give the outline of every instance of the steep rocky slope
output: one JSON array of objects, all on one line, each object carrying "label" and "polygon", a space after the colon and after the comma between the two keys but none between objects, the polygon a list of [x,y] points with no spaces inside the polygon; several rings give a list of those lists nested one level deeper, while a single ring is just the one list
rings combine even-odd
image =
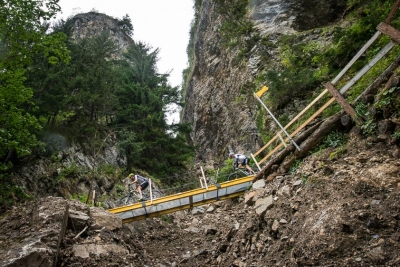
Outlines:
[{"label": "steep rocky slope", "polygon": [[[305,158],[292,173],[279,175],[270,181],[259,179],[243,197],[172,214],[168,216],[122,225],[120,219],[100,208],[89,207],[78,202],[49,197],[22,204],[0,216],[0,266],[202,266],[400,266],[400,236],[398,232],[400,219],[400,165],[398,145],[375,135],[368,138],[351,135],[347,145],[338,149],[328,148]],[[247,66],[230,65],[235,56],[217,48],[218,34],[199,32],[196,48],[197,64],[193,71],[187,95],[188,104],[183,117],[196,124],[192,138],[193,143],[199,146],[197,159],[208,164],[215,160],[215,154],[224,159],[226,150],[252,150],[259,145],[254,120],[254,100],[250,97],[239,103],[235,102],[242,84],[251,79],[252,71],[256,70],[256,60]],[[204,1],[200,28],[206,29],[219,21],[212,11],[212,1]],[[282,18],[289,16],[288,24],[276,19],[278,29],[295,30],[287,25],[295,23],[296,18],[280,11],[290,1],[283,1],[277,10]],[[31,175],[44,183],[58,173],[54,167],[39,174],[35,168],[30,169]],[[124,165],[123,159],[116,159],[115,150],[110,149],[106,162]],[[82,186],[84,192],[93,188],[90,184],[78,183],[64,185],[66,198],[68,187]],[[104,194],[113,179],[104,179],[99,192]],[[45,192],[46,185],[37,187],[32,183],[32,190],[39,190],[41,195],[49,195],[54,192]],[[84,164],[92,164],[95,159],[88,160],[84,155],[73,153]],[[65,160],[66,155],[60,154],[60,160]],[[241,135],[245,138],[239,139],[232,137]],[[262,4],[266,1],[251,1]],[[213,49],[205,50],[205,46]]]},{"label": "steep rocky slope", "polygon": [[375,139],[360,139],[356,138],[349,141],[346,152],[339,157],[331,157],[333,149],[326,149],[318,156],[308,156],[293,174],[278,177],[273,181],[264,185],[263,181],[257,182],[245,196],[238,199],[202,208],[200,212],[195,210],[174,216],[174,221],[169,228],[174,230],[173,234],[161,239],[156,244],[152,243],[150,235],[146,237],[142,246],[156,254],[160,261],[167,266],[174,262],[179,266],[398,266],[400,262],[400,236],[398,232],[400,220],[400,171],[400,160],[392,155],[398,150]]},{"label": "steep rocky slope", "polygon": [[[209,0],[203,0],[198,16],[198,22],[194,38],[194,60],[191,73],[188,78],[182,120],[192,125],[193,131],[190,136],[189,141],[198,148],[195,160],[210,167],[220,164],[226,159],[229,151],[233,151],[247,154],[256,151],[263,145],[256,124],[256,113],[259,105],[251,93],[259,89],[252,84],[263,67],[260,58],[266,56],[277,63],[281,60],[278,56],[279,49],[276,45],[281,37],[288,34],[302,34],[303,38],[309,38],[326,42],[325,37],[313,34],[311,30],[335,22],[344,15],[346,4],[345,0],[325,1],[305,1],[301,0],[289,1],[285,0],[271,1],[251,0],[249,7],[250,11],[249,18],[253,21],[260,36],[268,38],[270,45],[258,42],[252,47],[250,52],[244,59],[239,56],[239,49],[229,49],[223,44],[221,26],[223,18],[219,13],[215,1]],[[293,98],[291,102],[296,106],[296,111],[292,112],[290,107],[286,107],[282,112],[290,117],[308,103]]]},{"label": "steep rocky slope", "polygon": [[[398,147],[387,144],[380,139],[352,137],[339,157],[332,147],[305,158],[293,173],[276,177],[272,182],[256,181],[244,196],[228,201],[218,202],[186,211],[177,212],[167,216],[121,225],[117,217],[95,208],[90,208],[75,201],[70,202],[57,198],[47,198],[16,208],[2,216],[0,231],[1,266],[50,266],[56,256],[56,266],[254,266],[399,266],[400,261],[400,164]],[[59,224],[66,221],[62,212],[68,205],[69,211],[68,223]],[[66,226],[64,238],[57,241],[62,225]]]}]

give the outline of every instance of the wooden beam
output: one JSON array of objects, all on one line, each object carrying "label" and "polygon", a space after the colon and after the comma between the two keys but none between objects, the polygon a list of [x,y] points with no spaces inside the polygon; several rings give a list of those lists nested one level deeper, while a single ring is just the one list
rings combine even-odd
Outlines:
[{"label": "wooden beam", "polygon": [[390,12],[388,16],[385,20],[385,23],[389,24],[395,13],[399,7],[400,5],[400,0],[397,0],[395,4]]},{"label": "wooden beam", "polygon": [[355,111],[345,99],[335,88],[330,82],[326,82],[325,86],[330,93],[335,97],[336,101],[340,104],[347,114],[349,114],[353,120],[355,120],[357,124],[358,124],[362,123],[361,119],[357,117],[357,115]]},{"label": "wooden beam", "polygon": [[382,22],[377,26],[377,30],[378,30],[383,33],[387,35],[393,40],[398,43],[400,43],[400,32],[395,28],[390,25],[383,22]]}]

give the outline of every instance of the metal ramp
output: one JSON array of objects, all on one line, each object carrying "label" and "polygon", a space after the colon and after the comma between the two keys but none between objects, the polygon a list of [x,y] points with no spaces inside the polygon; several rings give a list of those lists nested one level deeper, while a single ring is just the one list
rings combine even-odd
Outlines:
[{"label": "metal ramp", "polygon": [[191,208],[209,203],[236,197],[244,194],[244,193],[249,187],[255,175],[253,175],[214,185],[211,185],[206,188],[201,188],[176,194],[148,201],[111,209],[109,211],[120,216],[122,219],[122,223],[127,223],[131,222],[159,216],[170,213]]}]

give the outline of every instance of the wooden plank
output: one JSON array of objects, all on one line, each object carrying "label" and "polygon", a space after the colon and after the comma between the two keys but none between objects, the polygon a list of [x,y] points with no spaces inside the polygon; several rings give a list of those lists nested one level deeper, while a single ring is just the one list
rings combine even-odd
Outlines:
[{"label": "wooden plank", "polygon": [[399,7],[400,5],[400,0],[397,0],[395,4],[391,10],[388,16],[385,20],[385,23],[389,24],[395,13]]},{"label": "wooden plank", "polygon": [[353,64],[357,61],[360,56],[364,54],[366,50],[370,47],[381,34],[380,30],[379,32],[378,30],[370,39],[359,51],[352,59],[344,68],[334,79],[331,83],[334,84],[342,77]]},{"label": "wooden plank", "polygon": [[383,33],[389,36],[390,38],[398,43],[400,43],[400,32],[395,28],[390,25],[383,22],[382,22],[377,26],[377,30],[378,30]]},{"label": "wooden plank", "polygon": [[333,96],[336,100],[342,107],[346,112],[348,114],[354,119],[356,119],[356,113],[355,111],[345,99],[335,88],[330,82],[329,82],[324,85]]},{"label": "wooden plank", "polygon": [[335,101],[335,97],[334,99],[333,97],[326,103],[317,111],[305,122],[290,135],[293,136],[297,134],[300,131],[310,122],[324,111],[329,105]]},{"label": "wooden plank", "polygon": [[396,58],[396,59],[376,80],[370,85],[369,85],[367,89],[354,100],[352,104],[354,105],[359,101],[361,100],[364,95],[371,94],[375,94],[378,88],[383,82],[385,80],[389,79],[390,75],[392,75],[393,71],[400,66],[400,56]]},{"label": "wooden plank", "polygon": [[354,76],[346,85],[341,88],[339,92],[343,94],[353,85],[367,72],[382,58],[394,47],[395,43],[391,40],[387,45],[380,50],[377,55]]}]

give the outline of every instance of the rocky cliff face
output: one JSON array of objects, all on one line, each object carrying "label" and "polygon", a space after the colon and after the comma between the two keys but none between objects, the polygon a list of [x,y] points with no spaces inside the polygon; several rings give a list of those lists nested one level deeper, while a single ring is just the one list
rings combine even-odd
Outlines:
[{"label": "rocky cliff face", "polygon": [[219,158],[227,157],[229,151],[251,151],[256,145],[256,137],[257,129],[255,123],[256,100],[251,97],[246,97],[240,101],[236,101],[240,96],[240,87],[252,78],[251,69],[243,65],[237,64],[235,52],[225,50],[221,46],[221,39],[218,29],[221,23],[221,19],[216,12],[216,7],[213,1],[205,0],[202,6],[195,38],[195,65],[189,79],[185,102],[186,106],[183,112],[182,122],[190,122],[194,128],[190,138],[193,144],[199,147],[196,154],[197,160],[211,164]]},{"label": "rocky cliff face", "polygon": [[118,24],[118,20],[109,16],[108,15],[94,12],[88,12],[90,13],[79,14],[73,17],[73,34],[72,38],[78,40],[84,38],[89,38],[104,32],[110,35],[110,36],[117,44],[119,49],[118,56],[121,56],[122,52],[134,41],[130,37],[121,30]]},{"label": "rocky cliff face", "polygon": [[[186,106],[183,111],[182,121],[190,123],[193,127],[193,132],[189,138],[193,145],[197,146],[196,160],[211,167],[212,165],[216,166],[227,158],[229,151],[239,152],[247,154],[256,151],[262,145],[256,125],[256,113],[259,104],[251,94],[259,88],[248,88],[247,84],[253,82],[259,70],[260,51],[264,49],[258,44],[254,47],[248,60],[238,62],[238,52],[225,49],[221,43],[220,27],[222,18],[218,14],[214,1],[208,0],[203,0],[199,16],[199,20],[194,40],[195,48],[195,59],[193,68],[188,81],[185,98]],[[249,5],[250,17],[255,23],[256,28],[262,36],[270,35],[270,40],[276,43],[283,34],[288,34],[311,29],[325,25],[340,18],[344,11],[346,1],[342,0],[331,1],[279,0],[252,0]],[[277,49],[268,48],[271,58],[277,55]]]}]

